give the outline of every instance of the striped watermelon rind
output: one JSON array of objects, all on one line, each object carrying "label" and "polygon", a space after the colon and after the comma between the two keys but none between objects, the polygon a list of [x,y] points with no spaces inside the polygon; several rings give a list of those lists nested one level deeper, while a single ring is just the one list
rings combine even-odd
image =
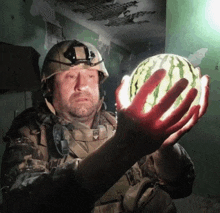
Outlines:
[{"label": "striped watermelon rind", "polygon": [[128,91],[130,101],[132,101],[134,97],[137,93],[146,80],[155,72],[160,69],[166,69],[167,73],[165,77],[162,81],[156,88],[148,97],[144,107],[144,112],[148,112],[152,107],[160,101],[160,100],[166,93],[178,80],[182,78],[186,78],[189,82],[187,87],[180,95],[176,100],[170,109],[163,115],[162,120],[166,118],[174,109],[178,107],[188,92],[192,88],[197,88],[198,92],[197,96],[191,105],[195,105],[199,104],[201,94],[200,89],[200,74],[199,70],[194,68],[192,64],[185,58],[181,56],[173,54],[159,54],[148,58],[141,62],[131,74],[129,90]]}]

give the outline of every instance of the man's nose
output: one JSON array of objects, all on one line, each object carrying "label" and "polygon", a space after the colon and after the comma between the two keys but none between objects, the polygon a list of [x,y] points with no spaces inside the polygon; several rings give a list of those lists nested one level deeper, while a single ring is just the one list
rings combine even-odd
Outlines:
[{"label": "man's nose", "polygon": [[79,72],[77,77],[77,81],[75,86],[76,90],[85,90],[88,86],[88,84],[86,76],[85,77],[84,73]]}]

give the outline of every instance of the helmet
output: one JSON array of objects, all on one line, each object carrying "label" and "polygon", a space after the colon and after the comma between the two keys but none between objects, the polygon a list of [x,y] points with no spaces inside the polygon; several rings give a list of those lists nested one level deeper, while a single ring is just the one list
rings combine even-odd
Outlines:
[{"label": "helmet", "polygon": [[99,73],[100,93],[101,100],[105,101],[104,100],[105,93],[102,87],[102,83],[107,79],[109,75],[105,67],[104,61],[96,47],[91,44],[87,42],[82,43],[78,41],[74,40],[61,41],[63,42],[58,43],[51,48],[47,54],[43,64],[42,71],[41,84],[43,95],[48,106],[51,111],[55,113],[53,106],[51,105],[52,101],[52,89],[51,82],[53,85],[53,81],[52,77],[58,73],[67,71],[70,67],[75,66],[82,63],[84,68],[88,68],[98,70]]},{"label": "helmet", "polygon": [[106,69],[104,64],[104,60],[102,59],[101,55],[95,46],[87,42],[82,43],[78,41],[74,40],[69,40],[58,43],[52,47],[46,56],[46,57],[43,64],[42,71],[42,76],[41,80],[42,84],[45,84],[46,80],[58,73],[67,71],[70,67],[75,66],[81,63],[83,63],[86,69],[87,68],[94,69],[99,71],[101,75],[100,82],[101,83],[103,83],[109,75]]}]

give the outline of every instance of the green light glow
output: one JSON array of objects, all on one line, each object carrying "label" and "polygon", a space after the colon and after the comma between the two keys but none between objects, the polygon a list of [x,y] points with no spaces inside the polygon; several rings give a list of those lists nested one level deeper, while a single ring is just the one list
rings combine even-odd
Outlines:
[{"label": "green light glow", "polygon": [[211,28],[213,28],[218,31],[220,32],[220,21],[219,23],[220,15],[220,1],[218,0],[208,0],[206,4],[206,10],[205,17],[208,22],[208,24],[209,24]]}]

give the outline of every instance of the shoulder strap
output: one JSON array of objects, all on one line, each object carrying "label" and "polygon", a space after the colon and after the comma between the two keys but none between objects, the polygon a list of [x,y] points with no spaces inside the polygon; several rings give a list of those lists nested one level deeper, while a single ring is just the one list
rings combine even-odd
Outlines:
[{"label": "shoulder strap", "polygon": [[114,128],[115,130],[117,127],[117,120],[115,116],[113,115],[114,114],[106,111],[103,111],[101,112],[102,114],[106,119]]},{"label": "shoulder strap", "polygon": [[43,158],[46,162],[49,158],[48,151],[47,141],[46,134],[46,130],[45,126],[41,125],[40,130],[40,142],[38,146],[40,150],[43,155]]}]

